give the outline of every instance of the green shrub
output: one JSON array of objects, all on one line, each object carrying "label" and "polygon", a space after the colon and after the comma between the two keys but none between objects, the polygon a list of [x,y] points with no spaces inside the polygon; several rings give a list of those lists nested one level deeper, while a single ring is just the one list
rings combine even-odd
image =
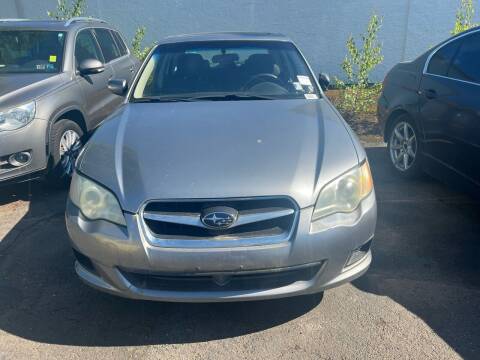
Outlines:
[{"label": "green shrub", "polygon": [[457,11],[455,24],[453,30],[451,31],[452,35],[455,35],[470,29],[479,25],[475,23],[474,24],[473,20],[475,13],[475,6],[473,0],[460,0],[460,5]]},{"label": "green shrub", "polygon": [[133,53],[138,59],[143,61],[146,57],[155,44],[155,43],[151,44],[150,46],[144,47],[142,49],[142,44],[145,36],[146,28],[144,27],[139,27],[136,31],[133,39],[131,45],[132,51]]},{"label": "green shrub", "polygon": [[383,62],[382,46],[378,40],[378,33],[382,25],[382,20],[377,14],[373,14],[370,19],[366,32],[361,35],[361,46],[359,47],[353,36],[350,36],[346,44],[348,53],[342,64],[342,69],[345,75],[346,81],[336,80],[337,85],[342,91],[337,105],[343,113],[351,116],[371,112],[374,107],[379,94],[381,90],[381,84],[371,85],[369,77],[371,73],[379,64]]},{"label": "green shrub", "polygon": [[55,12],[47,11],[47,15],[52,18],[59,20],[67,20],[73,17],[77,17],[81,16],[85,13],[86,9],[86,0],[72,0],[72,4],[67,4],[67,0],[57,0],[57,8]]}]

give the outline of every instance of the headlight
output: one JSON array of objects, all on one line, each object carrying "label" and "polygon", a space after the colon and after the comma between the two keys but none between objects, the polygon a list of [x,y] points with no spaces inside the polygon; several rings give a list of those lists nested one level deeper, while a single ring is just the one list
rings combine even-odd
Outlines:
[{"label": "headlight", "polygon": [[373,181],[368,163],[366,160],[363,164],[353,169],[334,180],[325,186],[321,191],[317,200],[313,214],[312,221],[316,220],[323,217],[337,213],[348,213],[354,211],[363,199],[369,195],[373,188]]},{"label": "headlight", "polygon": [[14,130],[22,127],[26,125],[32,121],[35,116],[36,106],[34,100],[32,102],[0,112],[0,131]]},{"label": "headlight", "polygon": [[116,198],[112,193],[96,183],[76,173],[75,173],[72,179],[69,196],[72,202],[80,209],[84,216],[91,220],[103,219],[120,225],[126,225],[124,215]]}]

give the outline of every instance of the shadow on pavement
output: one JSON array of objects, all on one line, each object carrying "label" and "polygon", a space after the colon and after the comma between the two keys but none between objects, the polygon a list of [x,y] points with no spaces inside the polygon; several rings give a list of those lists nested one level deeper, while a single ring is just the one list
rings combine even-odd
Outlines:
[{"label": "shadow on pavement", "polygon": [[379,216],[375,241],[373,246],[374,260],[369,272],[353,284],[361,290],[390,298],[423,320],[431,329],[464,358],[477,359],[480,355],[480,202],[466,196],[454,192],[433,180],[426,177],[415,181],[402,181],[387,167],[381,167],[377,165],[388,161],[385,149],[369,149],[369,158],[373,168],[377,194]]},{"label": "shadow on pavement", "polygon": [[6,205],[18,199],[30,200],[30,207],[28,212],[0,244],[0,329],[13,335],[38,342],[67,345],[90,346],[119,346],[199,342],[233,337],[253,333],[282,324],[305,314],[316,307],[322,300],[322,295],[249,303],[192,304],[160,303],[122,299],[98,292],[82,284],[74,272],[72,255],[63,217],[66,192],[48,190],[40,184],[20,184],[8,189],[0,189],[0,205]]},{"label": "shadow on pavement", "polygon": [[[7,190],[0,188],[0,205],[7,206],[19,198],[31,201],[29,211],[0,244],[0,329],[16,336],[38,342],[67,345],[90,346],[115,346],[186,343],[228,338],[253,333],[282,324],[308,313],[322,301],[320,296],[250,303],[204,304],[175,304],[131,301],[103,294],[82,285],[73,271],[73,260],[64,223],[63,215],[66,192],[47,190],[40,184],[23,184]],[[425,321],[432,330],[464,358],[477,358],[480,351],[480,243],[480,204],[469,198],[449,190],[440,184],[427,178],[411,182],[399,181],[386,167],[387,162],[385,149],[370,149],[369,156],[374,174],[379,205],[379,219],[374,250],[374,261],[370,271],[353,285],[362,291],[388,297]]]}]

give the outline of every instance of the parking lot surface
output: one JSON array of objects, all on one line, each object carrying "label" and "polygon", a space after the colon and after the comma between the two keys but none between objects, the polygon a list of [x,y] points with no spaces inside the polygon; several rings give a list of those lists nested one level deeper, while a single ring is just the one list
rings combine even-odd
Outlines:
[{"label": "parking lot surface", "polygon": [[85,286],[76,278],[63,215],[66,192],[50,190],[40,183],[30,183],[0,189],[0,359],[29,358],[158,359],[339,359],[361,358],[480,359],[480,202],[453,191],[427,177],[411,182],[400,180],[388,169],[387,156],[384,147],[367,150],[375,179],[379,210],[377,233],[373,248],[374,258],[372,266],[366,275],[353,283],[325,292],[324,296],[303,297],[261,302],[217,304],[178,304],[132,301],[100,293]]}]

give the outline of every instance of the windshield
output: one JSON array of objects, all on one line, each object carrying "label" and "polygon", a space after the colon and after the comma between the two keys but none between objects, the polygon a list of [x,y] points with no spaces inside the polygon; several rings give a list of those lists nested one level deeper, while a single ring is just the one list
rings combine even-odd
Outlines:
[{"label": "windshield", "polygon": [[160,45],[154,52],[148,61],[134,89],[132,98],[132,102],[165,101],[231,100],[256,99],[317,99],[319,95],[315,82],[307,65],[293,44],[286,42],[252,41],[213,41]]},{"label": "windshield", "polygon": [[0,31],[0,73],[56,73],[60,71],[63,63],[63,57],[65,38],[65,32],[29,30],[13,31],[9,30],[7,31]]}]

